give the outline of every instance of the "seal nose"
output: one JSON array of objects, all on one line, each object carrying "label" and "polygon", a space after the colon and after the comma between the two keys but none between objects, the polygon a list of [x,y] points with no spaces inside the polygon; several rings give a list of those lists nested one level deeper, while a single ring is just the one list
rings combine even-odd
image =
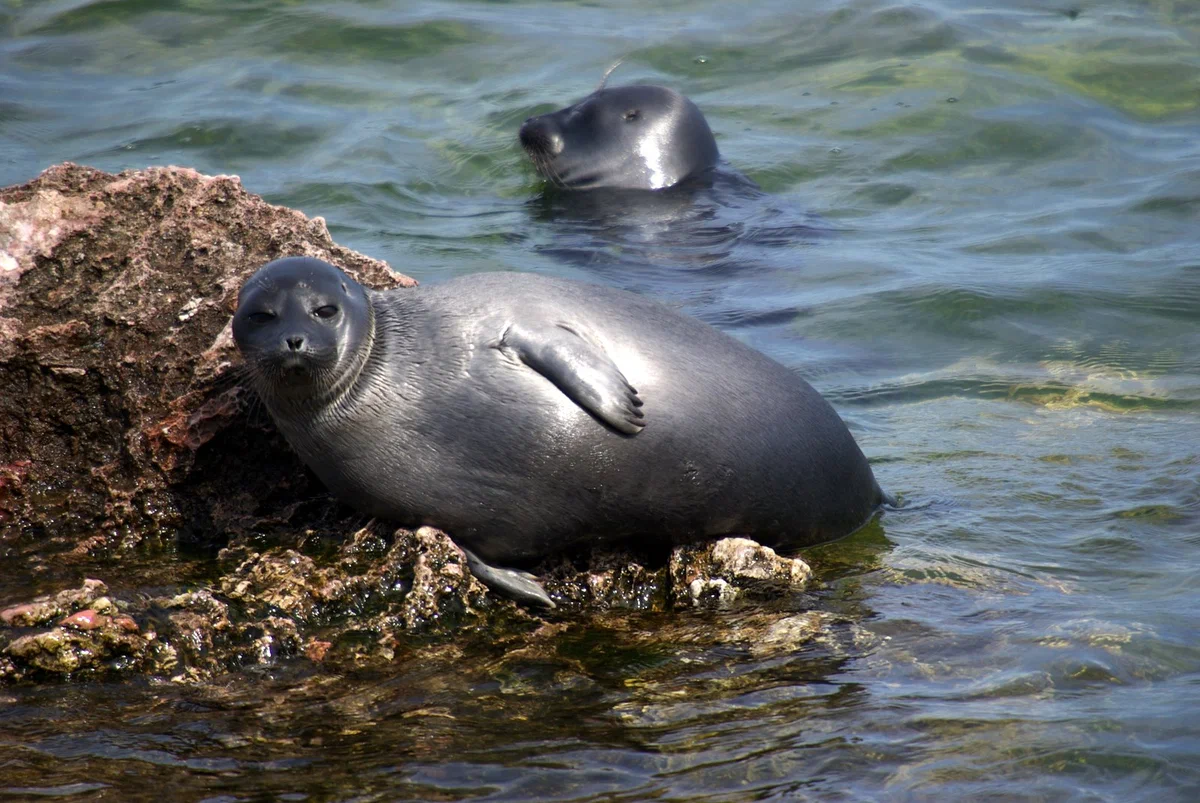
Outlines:
[{"label": "seal nose", "polygon": [[303,349],[305,341],[304,337],[298,335],[296,336],[290,336],[286,338],[286,343],[290,351],[295,352]]},{"label": "seal nose", "polygon": [[523,124],[519,132],[519,138],[522,145],[526,150],[536,153],[556,156],[563,152],[564,142],[562,135],[546,116],[529,117]]}]

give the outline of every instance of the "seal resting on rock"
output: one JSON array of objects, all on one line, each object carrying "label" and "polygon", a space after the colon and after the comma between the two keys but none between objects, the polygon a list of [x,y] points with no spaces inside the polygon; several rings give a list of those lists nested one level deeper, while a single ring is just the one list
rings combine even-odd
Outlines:
[{"label": "seal resting on rock", "polygon": [[380,292],[364,288],[329,262],[295,256],[266,264],[242,286],[232,329],[253,385],[285,439],[334,494],[363,513],[406,526],[429,524],[445,530],[465,552],[471,569],[486,585],[524,601],[554,605],[533,576],[519,570],[556,553],[612,544],[638,536],[665,546],[734,534],[746,535],[768,545],[801,546],[844,536],[863,524],[885,499],[864,456],[838,414],[810,385],[790,370],[710,326],[636,294],[589,284],[522,273],[475,273],[440,284]]},{"label": "seal resting on rock", "polygon": [[665,189],[702,174],[716,166],[720,154],[705,117],[691,100],[674,90],[662,86],[638,85],[606,88],[603,81],[598,89],[577,103],[554,112],[528,118],[519,129],[519,141],[541,176],[556,186],[573,189],[615,188],[656,190]]}]

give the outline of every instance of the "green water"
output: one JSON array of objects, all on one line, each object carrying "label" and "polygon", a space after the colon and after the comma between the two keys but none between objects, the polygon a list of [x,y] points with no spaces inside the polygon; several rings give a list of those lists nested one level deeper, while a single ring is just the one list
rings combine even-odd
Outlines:
[{"label": "green water", "polygon": [[[835,619],[827,636],[781,658],[736,645],[653,642],[653,616],[567,630],[556,662],[500,658],[476,647],[441,660],[399,661],[386,676],[335,678],[285,664],[200,690],[136,682],[6,689],[0,697],[0,797],[211,800],[564,800],[975,799],[1190,800],[1200,793],[1200,116],[1200,2],[795,2],[305,2],[0,0],[0,186],[25,180],[66,158],[113,170],[171,163],[240,176],[251,191],[328,220],[335,239],[428,282],[482,269],[532,270],[618,284],[666,298],[803,372],[846,417],[885,487],[911,504],[865,532],[806,554],[825,583],[813,605]],[[537,183],[514,139],[521,120],[586,95],[609,64],[624,56],[614,82],[654,81],[682,89],[706,112],[726,162],[767,191],[759,204],[726,217],[712,244],[688,248],[648,223],[584,242],[574,224],[539,214]],[[11,564],[0,578],[0,604],[18,600],[30,578]],[[820,236],[756,236],[809,217],[820,222]]]}]

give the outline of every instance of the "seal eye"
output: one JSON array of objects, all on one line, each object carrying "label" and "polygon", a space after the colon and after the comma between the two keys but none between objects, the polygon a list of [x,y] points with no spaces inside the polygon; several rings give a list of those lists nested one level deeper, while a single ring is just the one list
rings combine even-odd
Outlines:
[{"label": "seal eye", "polygon": [[623,117],[626,122],[632,122],[637,120],[640,116],[640,111],[635,109],[633,110],[629,110],[624,113]]},{"label": "seal eye", "polygon": [[271,321],[276,317],[273,312],[261,311],[260,311],[249,314],[248,319],[255,324],[265,324]]},{"label": "seal eye", "polygon": [[323,319],[327,319],[331,318],[337,314],[338,308],[333,305],[324,305],[313,310],[313,314],[317,317]]}]

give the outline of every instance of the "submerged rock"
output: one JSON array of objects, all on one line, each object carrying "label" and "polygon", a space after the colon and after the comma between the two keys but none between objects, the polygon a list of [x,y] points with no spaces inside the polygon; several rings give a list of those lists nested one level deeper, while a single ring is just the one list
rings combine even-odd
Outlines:
[{"label": "submerged rock", "polygon": [[[284,658],[350,666],[393,659],[407,648],[406,635],[483,631],[488,639],[511,639],[514,651],[546,634],[542,619],[490,593],[470,574],[460,549],[434,528],[392,531],[337,504],[288,448],[239,382],[229,323],[241,283],[263,263],[287,255],[311,255],[340,265],[365,284],[379,288],[415,284],[383,263],[333,244],[322,220],[270,204],[244,190],[236,176],[207,177],[186,168],[154,168],[115,175],[62,163],[25,185],[0,190],[0,387],[0,550],[46,587],[50,579],[71,586],[81,570],[107,577],[27,602],[0,598],[0,680],[137,671],[186,681]],[[536,569],[560,606],[554,617],[590,615],[608,608],[631,610],[729,606],[745,598],[781,597],[805,587],[809,567],[743,538],[677,548],[665,562],[619,552],[596,554],[579,564],[561,560]],[[187,543],[220,550],[200,581],[164,576],[156,567]],[[782,625],[764,623],[768,638]]]},{"label": "submerged rock", "polygon": [[45,624],[59,617],[95,605],[95,600],[102,599],[107,592],[107,587],[102,581],[94,579],[86,579],[80,588],[64,590],[55,594],[38,597],[30,602],[0,610],[0,621],[5,625],[21,627],[30,627]]}]

